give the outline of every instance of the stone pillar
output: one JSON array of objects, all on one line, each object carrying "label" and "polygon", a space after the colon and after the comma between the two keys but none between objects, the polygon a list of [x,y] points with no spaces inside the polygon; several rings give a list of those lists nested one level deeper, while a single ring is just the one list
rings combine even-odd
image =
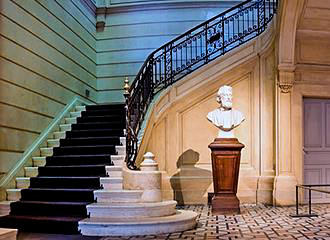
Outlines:
[{"label": "stone pillar", "polygon": [[154,160],[155,156],[151,152],[147,152],[144,156],[144,160],[140,166],[141,171],[132,171],[127,169],[123,169],[123,176],[124,174],[123,180],[124,180],[123,184],[123,188],[127,190],[143,190],[143,193],[141,197],[141,202],[158,202],[162,201],[161,186],[161,173],[158,169],[158,163]]},{"label": "stone pillar", "polygon": [[277,91],[277,139],[277,157],[276,161],[277,169],[274,186],[274,191],[273,195],[274,199],[274,204],[279,205],[291,205],[295,204],[295,188],[297,181],[294,171],[294,166],[292,154],[292,124],[291,119],[292,115],[291,108],[292,89],[294,81],[294,72],[295,68],[291,65],[287,66],[283,66],[279,65],[279,79]]}]

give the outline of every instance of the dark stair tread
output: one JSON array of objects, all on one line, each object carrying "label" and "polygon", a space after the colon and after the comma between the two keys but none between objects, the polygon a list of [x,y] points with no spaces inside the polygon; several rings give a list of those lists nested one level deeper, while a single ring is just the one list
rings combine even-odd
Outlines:
[{"label": "dark stair tread", "polygon": [[91,145],[84,146],[86,145],[70,146],[63,146],[53,148],[55,149],[60,149],[58,148],[65,149],[70,149],[85,148],[96,148],[109,147],[113,148],[117,145],[110,144],[112,145],[108,145],[105,144],[101,145],[95,145],[89,146]]},{"label": "dark stair tread", "polygon": [[77,118],[77,123],[90,122],[106,122],[114,120],[119,120],[125,122],[125,115],[123,114],[111,114],[111,115],[93,116],[82,116]]},{"label": "dark stair tread", "polygon": [[87,211],[86,206],[92,202],[78,202],[60,201],[56,202],[48,201],[27,201],[23,200],[21,201],[13,202],[10,206],[11,209],[10,214],[13,215],[20,215],[43,216],[66,216],[87,217]]},{"label": "dark stair tread", "polygon": [[51,202],[53,201],[38,201],[30,200],[32,201],[26,200],[19,200],[21,201],[12,202],[11,205],[14,204],[34,204],[45,205],[49,204],[54,205],[76,205],[74,206],[81,205],[86,205],[92,203],[90,202],[78,202],[62,201]]},{"label": "dark stair tread", "polygon": [[100,189],[101,187],[100,181],[100,177],[94,177],[96,176],[88,177],[90,176],[84,177],[86,176],[80,177],[82,176],[77,177],[69,176],[41,176],[39,177],[31,177],[30,180],[30,188],[67,188],[71,189],[75,188],[79,188],[83,189],[84,188],[88,189],[91,188],[96,189]]},{"label": "dark stair tread", "polygon": [[85,218],[80,216],[76,217],[72,216],[73,217],[67,216],[42,216],[20,215],[8,215],[6,216],[0,217],[0,227],[7,228],[15,228],[27,232],[39,232],[50,233],[73,234],[79,234],[78,227],[78,222]]},{"label": "dark stair tread", "polygon": [[61,180],[65,179],[72,180],[70,179],[78,180],[78,179],[82,180],[95,179],[99,179],[99,177],[97,176],[39,176],[35,177],[30,177],[30,182],[33,179],[63,179]]},{"label": "dark stair tread", "polygon": [[99,105],[87,105],[86,107],[86,111],[90,111],[103,110],[110,110],[125,109],[125,104],[101,104]]},{"label": "dark stair tread", "polygon": [[108,143],[112,145],[118,146],[122,145],[119,137],[112,136],[108,137],[106,136],[102,136],[104,137],[78,137],[70,138],[60,139],[60,147],[67,146],[79,146],[80,143],[82,145],[80,146],[93,145],[104,145],[104,143]]},{"label": "dark stair tread", "polygon": [[80,217],[68,216],[61,217],[63,216],[40,216],[22,215],[6,215],[8,216],[3,216],[8,218],[23,219],[39,220],[46,221],[62,221],[66,222],[79,221],[84,218]]},{"label": "dark stair tread", "polygon": [[57,166],[47,166],[39,167],[38,170],[39,172],[38,177],[43,176],[100,176],[98,177],[106,176],[106,164],[99,164],[97,165],[73,165],[67,166],[63,165]]}]

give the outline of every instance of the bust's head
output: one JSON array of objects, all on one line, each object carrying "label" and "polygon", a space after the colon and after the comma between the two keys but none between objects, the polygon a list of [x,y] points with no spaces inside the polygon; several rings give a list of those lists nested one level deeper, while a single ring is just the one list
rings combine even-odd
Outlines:
[{"label": "bust's head", "polygon": [[227,110],[232,108],[232,87],[225,85],[221,87],[220,87],[217,94],[217,100],[221,106],[222,107]]}]

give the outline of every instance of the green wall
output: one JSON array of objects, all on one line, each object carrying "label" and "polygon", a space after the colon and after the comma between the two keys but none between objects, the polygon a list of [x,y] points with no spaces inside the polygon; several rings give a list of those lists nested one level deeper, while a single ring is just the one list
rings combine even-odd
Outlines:
[{"label": "green wall", "polygon": [[45,128],[56,114],[77,94],[85,99],[85,91],[90,90],[90,101],[97,102],[96,67],[96,44],[95,17],[86,10],[79,0],[0,0],[0,7],[0,55],[0,172],[7,172],[17,161],[25,150]]}]

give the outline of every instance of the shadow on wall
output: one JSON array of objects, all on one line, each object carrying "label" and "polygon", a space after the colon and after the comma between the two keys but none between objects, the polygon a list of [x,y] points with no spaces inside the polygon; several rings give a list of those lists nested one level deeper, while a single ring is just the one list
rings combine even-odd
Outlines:
[{"label": "shadow on wall", "polygon": [[177,172],[172,176],[170,181],[174,194],[174,199],[178,202],[178,206],[179,205],[198,203],[203,203],[207,197],[207,190],[212,182],[212,172],[195,166],[199,160],[199,153],[191,149],[189,149],[182,154],[179,158],[177,162]]}]

